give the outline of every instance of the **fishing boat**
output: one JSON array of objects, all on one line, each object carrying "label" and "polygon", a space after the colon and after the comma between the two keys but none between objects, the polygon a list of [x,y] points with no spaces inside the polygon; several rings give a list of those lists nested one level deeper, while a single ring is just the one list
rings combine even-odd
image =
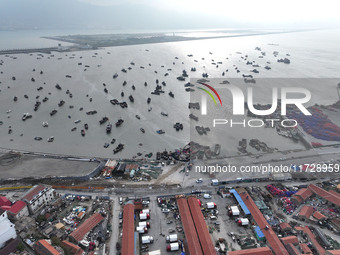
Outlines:
[{"label": "fishing boat", "polygon": [[145,132],[144,128],[140,128],[140,130],[142,133],[146,133]]},{"label": "fishing boat", "polygon": [[114,155],[115,154],[119,152],[124,149],[124,144],[122,144],[120,143],[113,151]]},{"label": "fishing boat", "polygon": [[106,117],[104,117],[99,121],[100,125],[101,125],[108,121],[109,119],[109,118],[105,116]]},{"label": "fishing boat", "polygon": [[151,98],[148,98],[147,101],[148,104],[150,104],[151,100]]},{"label": "fishing boat", "polygon": [[108,123],[106,128],[106,132],[107,134],[111,133],[112,128],[112,124],[110,123]]},{"label": "fishing boat", "polygon": [[125,121],[121,118],[115,123],[116,127],[122,126],[120,125]]},{"label": "fishing boat", "polygon": [[85,130],[83,128],[81,131],[81,135],[84,136],[85,136]]},{"label": "fishing boat", "polygon": [[158,134],[164,134],[166,132],[161,129],[156,131]]}]

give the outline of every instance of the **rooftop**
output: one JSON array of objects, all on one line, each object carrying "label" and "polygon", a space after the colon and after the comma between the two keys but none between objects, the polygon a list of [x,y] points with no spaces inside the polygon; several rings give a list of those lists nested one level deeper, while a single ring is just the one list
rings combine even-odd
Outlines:
[{"label": "rooftop", "polygon": [[310,189],[306,188],[303,188],[301,189],[294,195],[299,196],[304,200],[304,201],[313,195],[312,191]]},{"label": "rooftop", "polygon": [[47,254],[60,255],[60,252],[59,252],[49,243],[45,240],[38,240],[35,245],[44,247],[48,252],[49,253],[46,253],[42,251],[41,253],[37,252],[39,254]]},{"label": "rooftop", "polygon": [[310,184],[308,188],[314,193],[319,196],[332,203],[338,206],[340,206],[340,198],[339,196],[329,192],[313,184]]},{"label": "rooftop", "polygon": [[16,202],[13,205],[9,206],[2,206],[1,208],[12,213],[13,214],[18,214],[25,206],[26,208],[26,203],[20,200]]},{"label": "rooftop", "polygon": [[273,250],[276,255],[286,255],[290,254],[288,252],[269,224],[266,220],[263,215],[254,202],[250,195],[246,192],[243,193],[239,195],[243,200],[250,211],[252,216],[264,234],[268,243]]},{"label": "rooftop", "polygon": [[298,238],[295,236],[289,236],[281,238],[281,241],[286,245],[290,243],[293,244],[298,244],[299,242]]},{"label": "rooftop", "polygon": [[259,247],[261,248],[248,249],[244,250],[232,251],[228,252],[228,255],[271,255],[273,254],[270,248],[268,247]]},{"label": "rooftop", "polygon": [[46,188],[44,187],[46,186],[40,185],[36,185],[34,186],[24,195],[22,199],[25,200],[30,201],[37,195]]},{"label": "rooftop", "polygon": [[135,253],[135,247],[134,242],[135,244],[134,237],[134,210],[135,208],[133,204],[128,204],[124,206],[123,213],[123,227],[122,248],[122,254],[130,255],[134,255]]},{"label": "rooftop", "polygon": [[91,217],[87,219],[75,230],[70,234],[70,237],[72,237],[78,242],[80,242],[88,232],[89,232],[96,226],[104,219],[99,213],[96,213],[91,216]]},{"label": "rooftop", "polygon": [[310,217],[313,213],[314,210],[312,206],[303,206],[300,211],[298,215],[306,218],[310,218]]},{"label": "rooftop", "polygon": [[318,211],[315,211],[313,215],[314,218],[318,220],[321,220],[326,218],[327,217]]},{"label": "rooftop", "polygon": [[309,228],[309,227],[305,226],[307,227],[303,227],[303,230],[305,233],[309,238],[309,239],[312,243],[314,247],[317,251],[319,255],[324,255],[325,253],[325,249],[320,245],[316,239],[316,238]]}]

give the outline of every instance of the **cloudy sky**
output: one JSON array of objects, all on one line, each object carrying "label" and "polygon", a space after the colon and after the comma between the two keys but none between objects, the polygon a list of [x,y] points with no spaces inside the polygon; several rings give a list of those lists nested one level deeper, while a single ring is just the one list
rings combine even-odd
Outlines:
[{"label": "cloudy sky", "polygon": [[49,29],[84,28],[117,29],[182,29],[256,27],[270,28],[277,27],[298,28],[327,27],[338,26],[340,19],[338,14],[339,6],[338,0],[284,0],[279,1],[271,0],[156,0],[0,0],[0,29],[20,29],[45,28]]}]

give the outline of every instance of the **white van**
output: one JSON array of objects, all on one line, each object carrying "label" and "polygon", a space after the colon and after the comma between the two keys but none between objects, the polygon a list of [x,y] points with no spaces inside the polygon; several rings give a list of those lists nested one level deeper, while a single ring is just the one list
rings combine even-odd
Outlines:
[{"label": "white van", "polygon": [[211,199],[211,195],[209,194],[205,194],[202,196],[206,199]]}]

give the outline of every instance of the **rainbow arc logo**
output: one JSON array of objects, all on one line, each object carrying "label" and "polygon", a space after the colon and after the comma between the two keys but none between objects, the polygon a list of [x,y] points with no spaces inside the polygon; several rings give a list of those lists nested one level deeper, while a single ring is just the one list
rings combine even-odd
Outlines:
[{"label": "rainbow arc logo", "polygon": [[[205,83],[199,82],[200,85],[207,87],[205,88],[200,87],[196,87],[199,89],[205,92],[211,97],[215,104],[216,105],[217,105],[217,101],[215,99],[214,95],[208,90],[209,89],[214,93],[218,99],[221,106],[222,106],[222,101],[217,91],[211,86]],[[206,115],[207,113],[207,101],[206,97],[202,95],[202,102],[201,113],[202,115]]]}]

